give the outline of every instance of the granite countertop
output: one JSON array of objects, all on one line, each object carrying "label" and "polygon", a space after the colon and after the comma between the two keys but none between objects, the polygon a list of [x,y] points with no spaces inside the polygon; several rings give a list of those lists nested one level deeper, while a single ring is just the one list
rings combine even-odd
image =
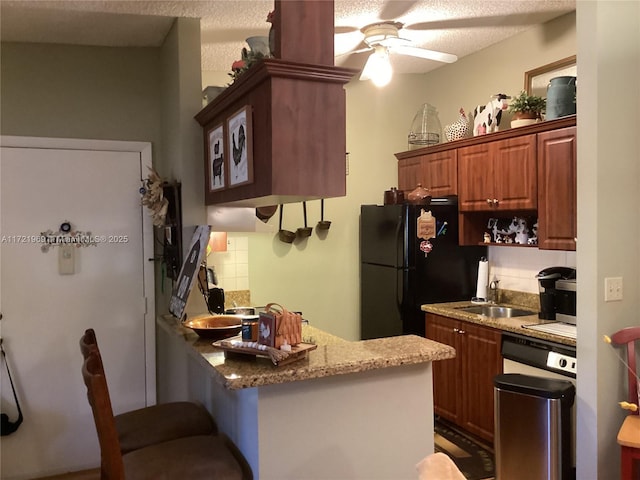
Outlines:
[{"label": "granite countertop", "polygon": [[286,365],[276,366],[267,358],[247,356],[248,358],[225,358],[224,351],[212,346],[213,340],[201,338],[190,329],[182,326],[178,320],[171,316],[159,316],[156,323],[166,331],[182,339],[189,352],[203,365],[210,368],[212,373],[228,389],[232,390],[299,381],[336,375],[355,373],[390,367],[423,363],[455,357],[455,351],[453,347],[413,335],[408,335],[352,342],[340,338],[309,325],[303,324],[303,342],[317,344],[318,348],[309,352],[307,358]]},{"label": "granite countertop", "polygon": [[539,320],[537,310],[530,307],[521,305],[500,303],[500,306],[523,308],[536,311],[532,315],[508,318],[490,318],[479,314],[469,313],[459,309],[473,305],[468,301],[446,303],[426,304],[421,307],[423,311],[451,318],[478,324],[531,337],[555,342],[566,345],[576,346],[576,339],[525,328],[522,325],[534,325],[547,323],[551,323],[546,320]]}]

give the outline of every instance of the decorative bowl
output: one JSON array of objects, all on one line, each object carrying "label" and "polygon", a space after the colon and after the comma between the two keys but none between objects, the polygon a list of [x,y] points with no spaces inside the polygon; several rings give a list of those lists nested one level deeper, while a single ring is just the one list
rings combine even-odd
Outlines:
[{"label": "decorative bowl", "polygon": [[196,318],[184,321],[182,325],[193,330],[202,338],[221,339],[237,335],[240,331],[242,327],[242,320],[247,316],[239,315],[226,315],[222,314]]}]

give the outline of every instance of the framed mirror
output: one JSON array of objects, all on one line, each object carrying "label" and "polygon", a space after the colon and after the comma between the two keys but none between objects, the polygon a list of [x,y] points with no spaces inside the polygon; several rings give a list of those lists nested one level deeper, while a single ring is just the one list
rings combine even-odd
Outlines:
[{"label": "framed mirror", "polygon": [[545,98],[550,79],[560,76],[577,76],[577,71],[576,56],[574,55],[551,63],[525,72],[524,83],[524,90],[530,95],[534,95]]}]

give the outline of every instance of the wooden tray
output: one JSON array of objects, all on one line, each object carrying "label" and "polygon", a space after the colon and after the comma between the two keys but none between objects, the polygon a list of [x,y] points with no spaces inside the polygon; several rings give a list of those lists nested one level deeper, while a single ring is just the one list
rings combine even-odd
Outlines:
[{"label": "wooden tray", "polygon": [[225,358],[235,358],[250,356],[255,358],[260,357],[269,359],[277,366],[286,365],[307,357],[308,352],[316,349],[318,345],[307,343],[301,343],[293,347],[286,358],[279,361],[272,360],[267,352],[265,351],[254,348],[238,346],[223,345],[223,343],[227,343],[234,340],[227,339],[223,340],[219,340],[211,344],[215,347],[225,351]]}]

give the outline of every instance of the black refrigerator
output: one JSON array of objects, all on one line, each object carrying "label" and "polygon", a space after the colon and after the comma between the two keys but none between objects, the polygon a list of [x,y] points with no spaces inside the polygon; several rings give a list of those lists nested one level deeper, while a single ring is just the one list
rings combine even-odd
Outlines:
[{"label": "black refrigerator", "polygon": [[[470,300],[476,293],[478,262],[488,253],[485,246],[458,246],[458,209],[457,196],[432,198],[430,206],[404,204],[398,205],[362,205],[360,220],[360,273],[361,339],[368,339],[407,334],[425,335],[425,314],[421,309],[421,304]],[[419,238],[417,222],[419,215],[429,211],[435,219],[435,229],[426,235],[434,238]]]}]

